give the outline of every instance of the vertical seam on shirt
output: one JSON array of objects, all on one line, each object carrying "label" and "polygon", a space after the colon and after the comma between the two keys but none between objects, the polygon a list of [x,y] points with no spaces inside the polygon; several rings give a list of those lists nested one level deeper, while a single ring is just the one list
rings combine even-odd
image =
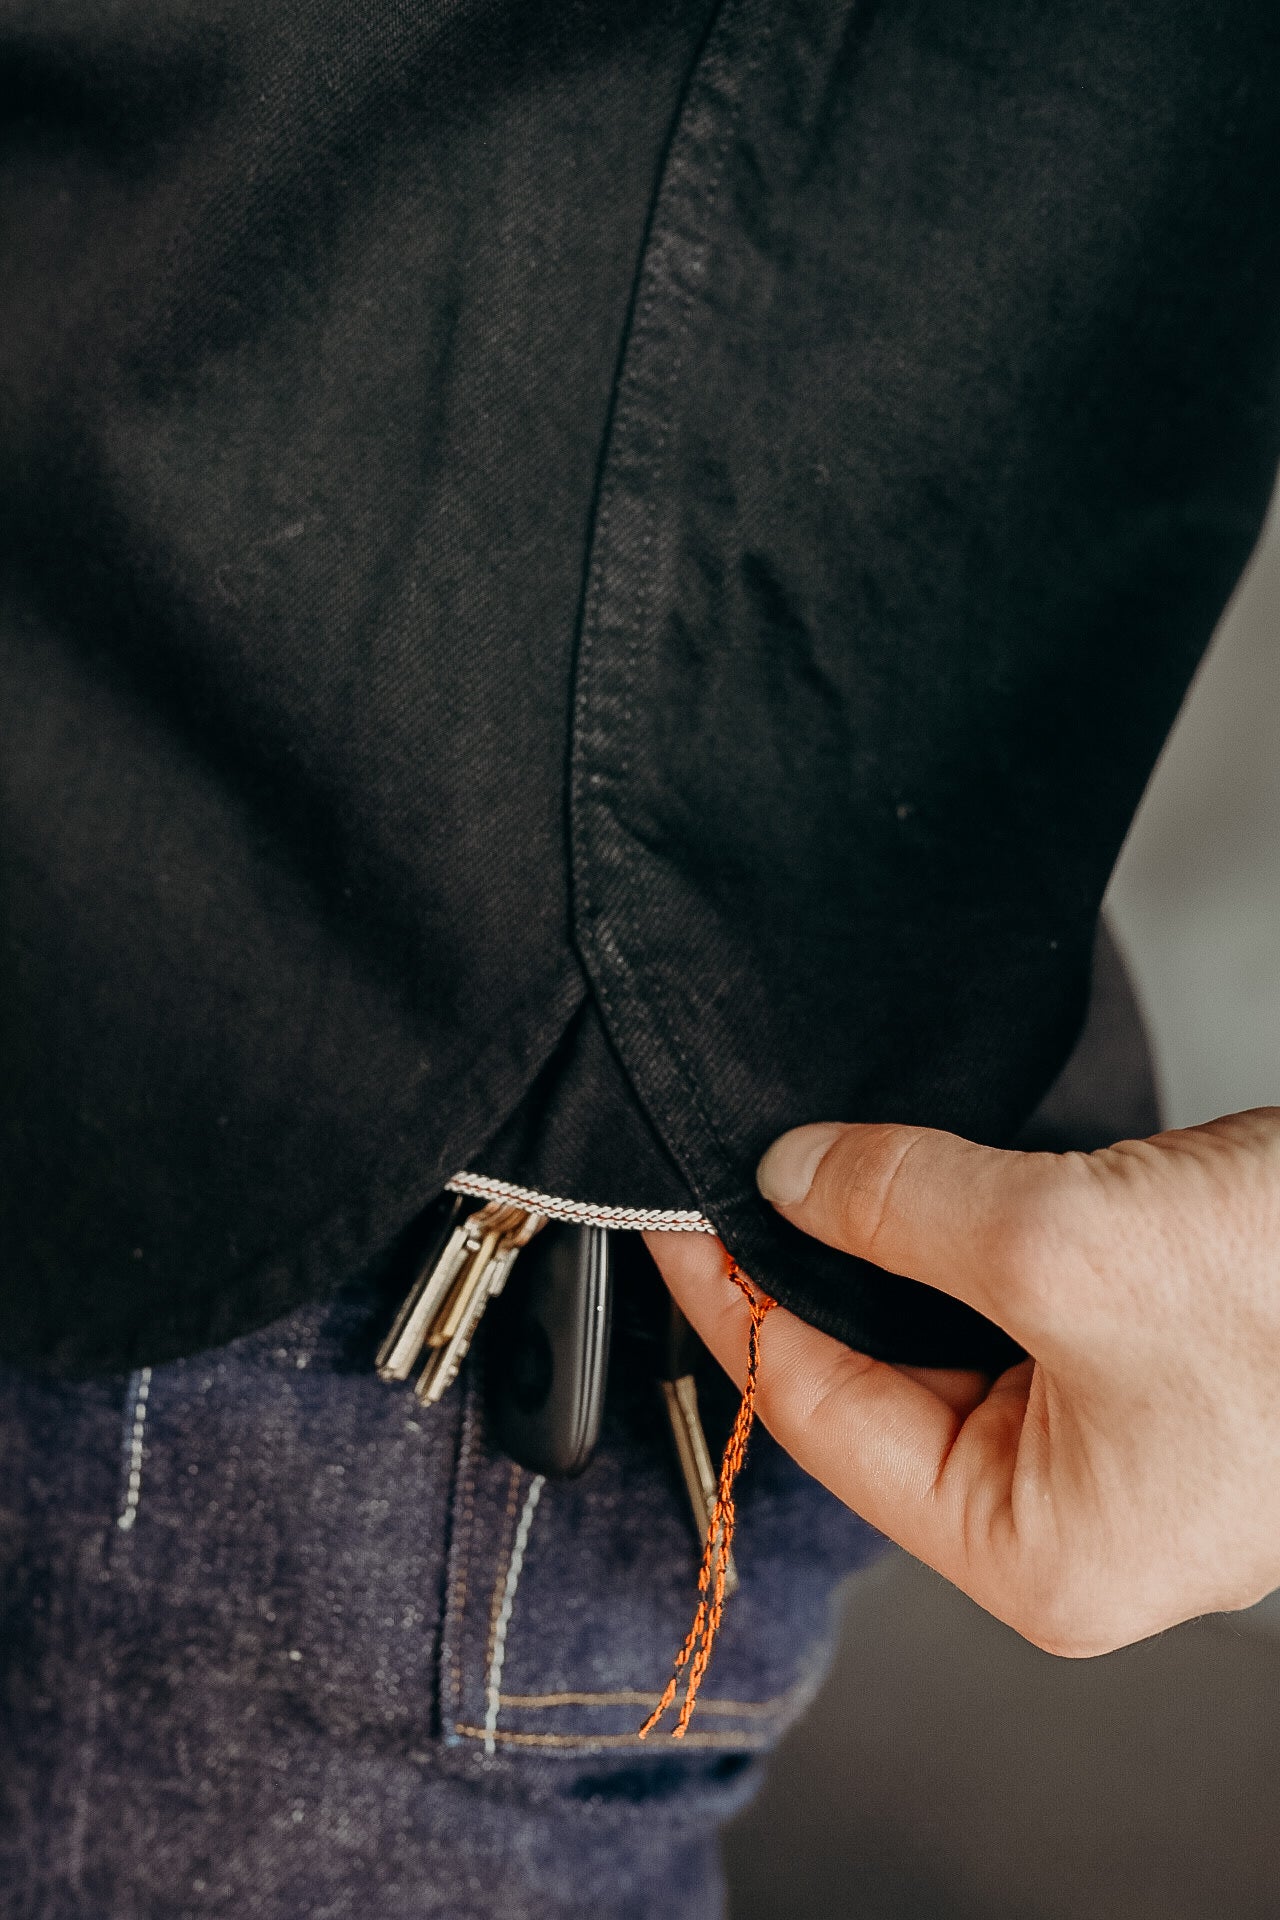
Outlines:
[{"label": "vertical seam on shirt", "polygon": [[[621,696],[623,761],[617,778],[625,779],[630,762],[635,664],[652,586],[646,559],[652,547],[661,476],[658,470],[669,442],[669,407],[657,407],[633,370],[637,359],[644,366],[646,341],[655,307],[676,297],[676,341],[667,341],[668,357],[658,381],[668,397],[684,363],[694,293],[688,282],[677,284],[659,249],[674,243],[681,211],[689,196],[688,167],[679,136],[691,117],[688,105],[701,75],[708,94],[721,77],[712,51],[718,34],[728,38],[750,8],[728,0],[718,11],[694,67],[689,90],[667,153],[653,219],[644,243],[639,296],[619,367],[617,408],[609,428],[579,637],[570,790],[572,887],[582,908],[573,917],[575,941],[610,1035],[624,1062],[629,1058],[618,1037],[626,1031],[604,968],[589,962],[607,952],[612,970],[621,973],[684,1092],[723,1174],[732,1175],[731,1159],[684,1052],[663,1012],[646,997],[615,936],[595,916],[592,874],[594,856],[583,843],[582,816],[589,806],[590,758],[585,747],[592,703],[587,664],[597,657],[602,611],[622,590],[609,577],[618,564],[609,547],[617,484],[610,485],[610,473],[633,456],[626,442],[636,424],[648,420],[656,441],[640,460],[649,481],[642,506],[643,528],[639,561],[628,555],[623,569],[633,581]],[[710,258],[714,217],[720,202],[729,147],[741,110],[746,86],[760,64],[778,21],[769,16],[742,64],[740,88],[723,109],[723,122],[710,165],[702,170],[705,256]],[[678,1152],[655,1117],[654,1126],[699,1195],[703,1183],[692,1178],[685,1153]],[[628,1065],[628,1076],[647,1110],[649,1105]]]}]

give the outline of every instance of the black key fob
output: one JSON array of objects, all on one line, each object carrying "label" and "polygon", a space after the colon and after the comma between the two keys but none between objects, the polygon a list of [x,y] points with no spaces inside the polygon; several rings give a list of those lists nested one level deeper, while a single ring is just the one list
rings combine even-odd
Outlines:
[{"label": "black key fob", "polygon": [[572,1477],[585,1469],[597,1444],[603,1412],[612,1315],[610,1236],[607,1230],[551,1222],[521,1251],[502,1294],[492,1303],[487,1316],[486,1382],[490,1424],[495,1442],[514,1460],[531,1471],[553,1477]]}]

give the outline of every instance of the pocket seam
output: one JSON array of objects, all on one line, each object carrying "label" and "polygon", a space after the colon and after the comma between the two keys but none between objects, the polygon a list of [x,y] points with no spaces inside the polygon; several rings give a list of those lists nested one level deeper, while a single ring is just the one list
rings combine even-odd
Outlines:
[{"label": "pocket seam", "polygon": [[[561,1756],[630,1748],[656,1754],[666,1749],[666,1741],[639,1742],[640,1719],[658,1702],[659,1689],[567,1689],[545,1694],[498,1693],[496,1721],[490,1711],[498,1624],[510,1576],[522,1502],[535,1475],[509,1461],[505,1485],[479,1487],[494,1463],[485,1450],[483,1392],[476,1367],[467,1366],[463,1380],[464,1402],[456,1474],[456,1531],[441,1648],[442,1723],[449,1741],[474,1743],[491,1755],[496,1748],[541,1750]],[[779,1693],[758,1700],[703,1698],[699,1704],[705,1723],[682,1741],[684,1748],[740,1752],[767,1748],[812,1695],[817,1683],[807,1676]],[[585,1712],[635,1707],[637,1730],[592,1732],[589,1727],[549,1730],[501,1724],[502,1715],[548,1715],[576,1708]],[[506,1644],[517,1630],[523,1586],[518,1579],[506,1628]],[[486,1632],[480,1640],[481,1607],[487,1612]],[[494,1573],[483,1600],[490,1564]]]}]

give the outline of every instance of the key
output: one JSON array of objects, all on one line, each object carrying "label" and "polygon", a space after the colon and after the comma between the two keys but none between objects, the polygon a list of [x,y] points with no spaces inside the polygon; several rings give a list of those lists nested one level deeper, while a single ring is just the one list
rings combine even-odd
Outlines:
[{"label": "key", "polygon": [[[407,1381],[424,1347],[440,1343],[443,1336],[442,1317],[449,1313],[491,1225],[496,1221],[516,1239],[519,1221],[537,1222],[541,1218],[499,1201],[475,1208],[461,1196],[454,1196],[422,1262],[414,1283],[375,1359],[379,1377],[391,1382]],[[537,1229],[531,1224],[529,1236]]]},{"label": "key", "polygon": [[466,1258],[470,1222],[464,1197],[455,1195],[419,1268],[413,1284],[377,1354],[376,1369],[381,1378],[390,1382],[407,1380],[426,1341],[433,1320]]},{"label": "key", "polygon": [[471,1259],[459,1273],[453,1290],[432,1321],[426,1344],[438,1348],[453,1339],[464,1319],[473,1300],[474,1289],[483,1283],[485,1303],[500,1292],[518,1253],[544,1224],[544,1217],[516,1206],[495,1204],[475,1216]]},{"label": "key", "polygon": [[[717,1476],[700,1416],[693,1358],[697,1349],[696,1335],[674,1301],[670,1301],[670,1322],[666,1354],[660,1383],[677,1455],[699,1541],[706,1541],[717,1492]],[[726,1563],[725,1591],[732,1594],[739,1582],[731,1552]]]},{"label": "key", "polygon": [[459,1268],[452,1289],[442,1299],[427,1334],[427,1345],[440,1347],[452,1339],[464,1317],[478,1284],[483,1280],[506,1228],[516,1214],[516,1210],[505,1206],[489,1205],[471,1217],[465,1260]]},{"label": "key", "polygon": [[473,1250],[448,1299],[428,1333],[429,1357],[415,1388],[416,1397],[425,1405],[436,1404],[456,1377],[489,1301],[501,1290],[520,1251],[546,1223],[543,1216],[515,1207],[495,1205],[472,1217],[476,1224]]}]

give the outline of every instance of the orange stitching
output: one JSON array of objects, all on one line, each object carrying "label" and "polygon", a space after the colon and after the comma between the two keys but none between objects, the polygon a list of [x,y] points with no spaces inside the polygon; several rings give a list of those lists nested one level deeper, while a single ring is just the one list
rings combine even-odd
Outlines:
[{"label": "orange stitching", "polygon": [[761,1327],[776,1301],[762,1292],[758,1293],[732,1256],[728,1256],[728,1276],[746,1298],[750,1312],[747,1376],[739,1409],[723,1455],[714,1507],[710,1517],[698,1580],[699,1602],[693,1624],[674,1663],[673,1673],[653,1712],[638,1731],[642,1741],[659,1722],[675,1698],[682,1670],[689,1668],[686,1693],[671,1737],[685,1738],[723,1616],[726,1574],[736,1523],[733,1489],[743,1463],[754,1418],[759,1366]]}]

